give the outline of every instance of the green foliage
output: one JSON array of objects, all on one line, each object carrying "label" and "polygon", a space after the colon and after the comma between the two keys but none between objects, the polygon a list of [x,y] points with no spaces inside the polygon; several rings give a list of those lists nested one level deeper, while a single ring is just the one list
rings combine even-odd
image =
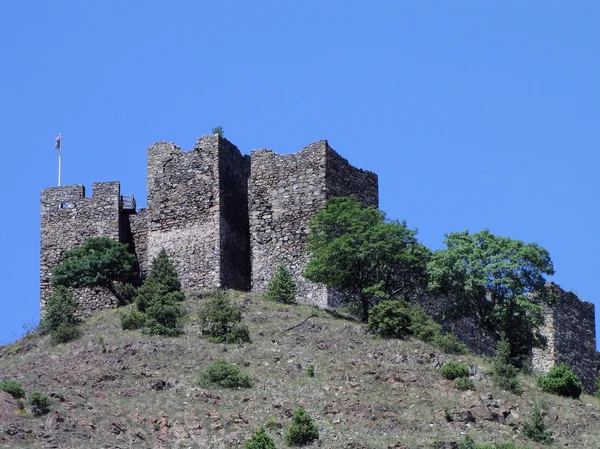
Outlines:
[{"label": "green foliage", "polygon": [[597,390],[595,396],[598,398],[600,398],[600,378],[599,376],[596,380],[596,388]]},{"label": "green foliage", "polygon": [[242,313],[240,309],[232,304],[223,292],[219,291],[212,296],[206,299],[199,312],[199,316],[202,333],[210,341],[222,343],[235,343],[250,342],[250,338],[247,326],[241,324],[242,318]]},{"label": "green foliage", "polygon": [[52,271],[52,284],[56,286],[77,287],[93,287],[97,286],[107,288],[118,300],[121,305],[125,303],[125,298],[121,296],[121,292],[116,283],[127,283],[131,280],[134,273],[133,267],[136,261],[136,256],[128,252],[128,246],[111,239],[103,237],[95,237],[89,239],[81,246],[66,252],[64,261]]},{"label": "green foliage", "polygon": [[434,347],[436,347],[442,351],[449,354],[463,355],[468,353],[468,349],[466,345],[459,342],[454,334],[450,333],[440,333],[434,337],[431,343]]},{"label": "green foliage", "polygon": [[63,286],[56,286],[47,301],[44,310],[44,315],[41,322],[41,328],[43,332],[51,332],[57,329],[62,325],[67,325],[74,326],[78,324],[80,320],[76,317],[77,307],[77,302],[75,298],[67,288]]},{"label": "green foliage", "polygon": [[212,133],[214,134],[218,134],[220,137],[224,137],[224,131],[222,126],[220,125],[212,128]]},{"label": "green foliage", "polygon": [[146,314],[142,312],[136,310],[132,310],[132,311],[121,313],[120,317],[121,321],[121,325],[123,330],[129,330],[140,329],[145,325],[147,318]]},{"label": "green foliage", "polygon": [[496,386],[504,390],[520,395],[522,392],[522,387],[518,379],[518,369],[511,364],[510,347],[509,343],[505,340],[499,340],[496,346],[496,354],[493,361],[492,373],[492,378]]},{"label": "green foliage", "polygon": [[535,402],[529,421],[524,423],[523,428],[523,433],[527,438],[540,443],[547,444],[552,443],[552,432],[550,432],[544,422],[542,413]]},{"label": "green foliage", "polygon": [[31,411],[33,415],[37,417],[49,413],[50,409],[51,403],[48,397],[44,395],[37,391],[35,391],[30,395],[29,402],[31,407]]},{"label": "green foliage", "polygon": [[300,446],[308,444],[315,440],[319,439],[319,434],[318,429],[311,416],[307,413],[303,407],[299,406],[294,411],[292,422],[285,434],[285,440],[288,445],[293,445]]},{"label": "green foliage", "polygon": [[445,242],[448,249],[436,251],[428,265],[429,285],[433,291],[455,294],[459,302],[455,311],[461,315],[473,317],[479,325],[496,333],[498,337],[508,340],[511,345],[511,357],[514,363],[520,364],[529,353],[532,346],[538,346],[542,343],[535,331],[543,321],[541,305],[548,302],[549,298],[544,287],[545,281],[544,275],[554,275],[554,268],[548,252],[536,244],[493,235],[487,229],[470,235],[468,231],[447,234]]},{"label": "green foliage", "polygon": [[116,282],[114,285],[115,290],[117,293],[117,297],[119,300],[119,305],[126,305],[132,303],[135,299],[137,295],[137,289],[134,285],[130,283],[126,283]]},{"label": "green foliage", "polygon": [[82,332],[79,326],[66,323],[61,323],[56,329],[52,330],[51,335],[51,340],[52,344],[60,344],[69,342],[77,339],[82,336]]},{"label": "green foliage", "polygon": [[542,376],[537,379],[536,383],[543,391],[577,399],[579,398],[582,392],[581,382],[576,374],[565,364],[561,364],[551,368],[546,376]]},{"label": "green foliage", "polygon": [[25,398],[25,392],[21,385],[17,380],[3,380],[5,381],[0,382],[0,390],[4,391],[12,395],[14,399]]},{"label": "green foliage", "polygon": [[[492,444],[486,443],[476,443],[474,439],[470,435],[466,435],[462,443],[458,447],[458,449],[520,449],[512,442],[500,442]],[[526,449],[524,446],[522,449]]]},{"label": "green foliage", "polygon": [[457,447],[460,449],[477,449],[477,446],[474,440],[470,435],[466,435],[463,442]]},{"label": "green foliage", "polygon": [[137,325],[143,321],[144,333],[171,336],[179,336],[183,331],[179,326],[179,319],[183,314],[180,304],[185,298],[185,294],[180,290],[181,284],[176,269],[163,248],[153,260],[147,277],[137,292],[137,296],[135,301],[138,311],[136,315],[131,314],[122,316],[122,325]]},{"label": "green foliage", "polygon": [[450,361],[443,364],[440,369],[440,374],[445,378],[449,380],[454,380],[458,378],[465,377],[469,377],[469,367],[465,364],[461,362],[457,361]]},{"label": "green foliage", "polygon": [[475,390],[475,385],[473,381],[467,377],[460,377],[455,379],[455,385],[457,389],[462,391],[469,390]]},{"label": "green foliage", "polygon": [[314,367],[313,365],[309,365],[306,371],[308,376],[310,377],[314,377],[315,373],[314,371]]},{"label": "green foliage", "polygon": [[198,384],[202,387],[218,386],[220,387],[233,389],[242,388],[250,388],[253,384],[251,377],[238,366],[221,359],[219,359],[206,367],[205,371],[201,373],[198,380]]},{"label": "green foliage", "polygon": [[273,440],[265,431],[263,427],[261,427],[251,436],[253,437],[244,444],[244,449],[274,449],[276,448],[275,444]]},{"label": "green foliage", "polygon": [[360,305],[363,322],[367,322],[370,307],[378,301],[421,290],[426,284],[426,266],[430,256],[430,251],[416,240],[417,231],[408,229],[405,222],[389,221],[383,212],[373,207],[363,208],[355,197],[349,198],[332,198],[327,204],[326,208],[317,213],[311,221],[307,249],[311,256],[304,273],[305,277],[314,282],[322,283],[342,293],[346,301]]},{"label": "green foliage", "polygon": [[387,300],[379,303],[371,308],[368,319],[367,328],[369,331],[381,337],[388,338],[405,338],[412,333],[410,328],[411,322],[411,318],[406,312],[406,307],[399,301],[391,300]]},{"label": "green foliage", "polygon": [[291,275],[285,265],[279,264],[276,269],[273,278],[266,288],[265,298],[268,300],[288,304],[294,304],[296,301],[296,285]]}]

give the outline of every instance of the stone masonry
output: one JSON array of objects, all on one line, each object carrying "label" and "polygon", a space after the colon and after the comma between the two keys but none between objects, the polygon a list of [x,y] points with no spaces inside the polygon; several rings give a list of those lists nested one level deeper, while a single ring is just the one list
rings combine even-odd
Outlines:
[{"label": "stone masonry", "polygon": [[284,263],[296,280],[298,297],[304,302],[325,306],[330,305],[332,294],[326,287],[313,284],[302,276],[308,257],[305,249],[309,226],[308,222],[319,210],[324,208],[328,199],[334,196],[346,196],[355,195],[367,206],[378,206],[378,182],[376,174],[355,168],[339,155],[323,140],[312,144],[295,154],[279,155],[269,150],[252,151],[249,199],[252,271],[252,291],[264,292],[273,275],[276,266]]},{"label": "stone masonry", "polygon": [[[119,182],[93,183],[92,197],[86,197],[83,185],[47,188],[41,193],[41,216],[40,307],[42,313],[50,291],[51,272],[61,261],[66,251],[82,244],[90,237],[107,237],[126,243],[137,256],[140,280],[144,278],[155,255],[164,248],[177,266],[184,289],[199,291],[221,288],[264,292],[278,263],[286,265],[298,283],[298,301],[323,306],[335,305],[336,293],[301,276],[309,257],[305,250],[310,221],[331,197],[355,195],[365,206],[378,206],[378,179],[376,174],[353,167],[324,141],[315,142],[294,154],[280,155],[265,149],[252,151],[251,156],[242,155],[232,143],[216,134],[200,137],[192,150],[185,152],[172,143],[158,142],[147,149],[147,208],[136,211],[131,205],[125,210]],[[574,295],[554,286],[557,300],[554,306],[545,310],[546,324],[542,331],[549,341],[546,350],[535,350],[532,358],[534,370],[543,374],[554,364],[566,363],[581,377],[586,391],[594,392],[600,354],[596,353],[594,305],[581,301]],[[98,289],[76,289],[80,310],[84,314],[116,306],[116,301],[109,292]],[[455,323],[449,327],[480,353],[491,353],[494,341],[488,341],[478,332],[462,332],[471,327],[468,323]],[[444,301],[434,298],[421,298],[423,306],[435,312]]]}]

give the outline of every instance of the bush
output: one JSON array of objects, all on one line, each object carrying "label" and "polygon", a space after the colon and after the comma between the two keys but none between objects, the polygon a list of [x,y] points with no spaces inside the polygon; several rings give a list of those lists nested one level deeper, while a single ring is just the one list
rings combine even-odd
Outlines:
[{"label": "bush", "polygon": [[48,397],[42,394],[35,390],[31,395],[29,401],[31,407],[31,411],[34,416],[40,416],[46,414],[50,411],[50,407],[51,403]]},{"label": "bush", "polygon": [[217,134],[221,137],[224,137],[224,132],[223,127],[219,125],[219,126],[214,127],[212,128],[212,132],[213,134]]},{"label": "bush", "polygon": [[82,332],[79,326],[65,323],[59,325],[59,327],[55,329],[51,332],[51,340],[52,344],[60,344],[69,342],[77,339],[81,337]]},{"label": "bush", "polygon": [[595,396],[598,398],[600,398],[600,377],[596,379],[596,388],[597,390]]},{"label": "bush", "polygon": [[496,354],[494,358],[492,370],[492,378],[496,386],[504,390],[520,395],[522,392],[522,387],[518,379],[518,369],[510,363],[511,358],[510,353],[510,344],[505,340],[501,340],[497,342],[496,350]]},{"label": "bush", "polygon": [[266,290],[265,297],[268,300],[288,304],[292,304],[296,303],[296,285],[291,275],[286,267],[283,264],[279,264],[276,269],[273,277]]},{"label": "bush", "polygon": [[292,422],[285,435],[285,440],[288,445],[296,445],[300,446],[308,444],[317,439],[319,439],[319,434],[317,426],[314,423],[310,415],[305,411],[303,407],[297,407],[294,411]]},{"label": "bush", "polygon": [[268,436],[263,427],[261,427],[251,436],[253,437],[244,444],[244,449],[276,449],[273,439]]},{"label": "bush", "polygon": [[137,295],[137,289],[133,284],[129,283],[115,282],[114,287],[119,306],[123,306],[132,303]]},{"label": "bush", "polygon": [[367,325],[367,329],[371,332],[383,338],[405,338],[412,333],[410,328],[411,322],[411,318],[406,312],[406,307],[401,301],[389,300],[385,300],[374,306],[370,310]]},{"label": "bush", "polygon": [[543,391],[577,399],[579,398],[582,392],[581,383],[575,373],[565,364],[560,364],[560,365],[552,367],[546,376],[539,377],[536,383]]},{"label": "bush", "polygon": [[538,407],[537,403],[534,403],[534,407],[531,414],[531,419],[523,425],[523,432],[526,437],[536,442],[543,443],[552,443],[552,433],[548,431],[545,424],[543,420],[543,416],[541,412]]},{"label": "bush", "polygon": [[455,385],[457,389],[462,391],[469,390],[475,390],[475,385],[472,380],[471,380],[467,377],[460,377],[455,379]]},{"label": "bush", "polygon": [[80,320],[76,317],[77,307],[77,301],[67,287],[61,286],[56,286],[53,290],[45,305],[43,317],[41,323],[41,330],[45,333],[54,331],[62,325],[67,325],[74,326],[78,324]]},{"label": "bush", "polygon": [[25,398],[25,392],[19,382],[15,380],[6,380],[1,382],[0,383],[0,390],[4,391],[12,395],[14,399]]},{"label": "bush", "polygon": [[310,377],[314,377],[315,373],[314,371],[314,367],[313,365],[309,365],[306,371],[308,376]]},{"label": "bush", "polygon": [[454,380],[458,378],[465,377],[469,377],[469,367],[465,364],[461,362],[455,361],[450,361],[443,364],[440,369],[440,374],[445,378],[449,380]]},{"label": "bush", "polygon": [[250,388],[253,384],[252,378],[238,366],[221,359],[219,359],[208,365],[203,373],[200,374],[198,384],[202,387],[208,387],[216,385],[221,387],[234,389],[239,388]]},{"label": "bush", "polygon": [[202,331],[202,335],[207,337],[209,341],[221,343],[239,343],[251,341],[247,327],[240,323],[242,320],[242,313],[240,309],[232,304],[230,300],[225,296],[224,292],[218,292],[206,300],[202,306],[199,314],[200,324]]},{"label": "bush", "polygon": [[466,345],[459,342],[454,334],[450,333],[442,333],[444,334],[439,334],[434,337],[431,343],[435,347],[448,354],[464,355],[468,353],[468,349]]},{"label": "bush", "polygon": [[145,313],[134,310],[123,313],[120,315],[122,330],[133,330],[142,328],[146,322],[147,318]]}]

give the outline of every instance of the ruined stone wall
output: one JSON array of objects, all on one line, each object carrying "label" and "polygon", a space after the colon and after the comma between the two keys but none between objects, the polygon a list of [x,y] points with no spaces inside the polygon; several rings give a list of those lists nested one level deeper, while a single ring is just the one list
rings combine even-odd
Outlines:
[{"label": "ruined stone wall", "polygon": [[184,152],[172,143],[159,142],[148,149],[148,175],[147,179],[149,226],[147,248],[147,259],[149,263],[163,247],[173,261],[181,277],[182,287],[191,290],[202,290],[220,287],[245,288],[249,285],[249,264],[246,209],[242,206],[246,201],[246,188],[248,173],[248,162],[242,157],[237,148],[221,137],[214,135],[200,138],[192,151]]},{"label": "ruined stone wall", "polygon": [[375,174],[354,168],[330,148],[326,140],[311,144],[295,154],[279,155],[269,150],[257,150],[252,152],[249,191],[250,232],[252,271],[252,291],[264,292],[278,264],[285,264],[297,282],[297,295],[299,301],[327,307],[335,295],[322,285],[316,285],[305,279],[302,275],[308,261],[306,250],[306,241],[309,230],[308,222],[320,210],[324,208],[328,199],[333,196],[346,196],[355,194],[368,205],[378,205],[377,178]]},{"label": "ruined stone wall", "polygon": [[[84,243],[89,237],[108,237],[122,242],[125,238],[121,234],[120,186],[119,182],[93,183],[92,198],[86,198],[84,185],[75,185],[49,188],[42,191],[41,198],[41,294],[40,309],[42,313],[51,290],[50,285],[51,271],[61,262],[65,252]],[[76,289],[74,292],[78,300],[80,313],[86,314],[98,310],[114,307],[114,298],[109,292],[99,289]]]},{"label": "ruined stone wall", "polygon": [[221,255],[220,266],[222,286],[238,290],[250,290],[250,279],[251,275],[250,260],[250,244],[248,202],[248,180],[250,172],[250,157],[242,155],[236,147],[225,139],[220,139],[219,162],[220,215],[220,237]]},{"label": "ruined stone wall", "polygon": [[595,380],[598,375],[597,368],[595,325],[595,312],[593,303],[582,301],[573,293],[564,291],[556,284],[550,283],[546,284],[551,290],[555,303],[551,306],[544,307],[545,324],[541,330],[543,335],[547,337],[547,347],[543,349],[533,349],[532,363],[534,371],[541,374],[546,374],[552,366],[565,363],[579,376],[586,392],[591,393],[595,392]]},{"label": "ruined stone wall", "polygon": [[138,264],[140,279],[144,279],[147,274],[149,267],[149,262],[147,256],[148,232],[148,213],[147,209],[139,209],[136,214],[128,215],[128,219],[130,235],[127,240],[130,245],[132,250],[136,255]]}]

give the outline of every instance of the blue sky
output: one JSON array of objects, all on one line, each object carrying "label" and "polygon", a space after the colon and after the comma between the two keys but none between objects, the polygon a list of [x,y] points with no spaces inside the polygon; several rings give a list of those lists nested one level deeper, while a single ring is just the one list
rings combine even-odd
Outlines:
[{"label": "blue sky", "polygon": [[157,140],[173,141],[186,150],[218,124],[243,153],[265,147],[281,153],[293,152],[323,137],[353,164],[379,173],[381,209],[419,229],[419,239],[434,250],[442,246],[444,232],[489,228],[493,233],[538,243],[550,251],[557,272],[552,280],[599,305],[598,261],[600,217],[598,213],[600,117],[599,2],[529,1],[253,1],[107,1],[99,2],[6,0],[0,8],[1,67],[0,74],[0,128],[3,142],[0,184],[5,199],[0,211],[0,344],[15,340],[23,331],[23,326],[38,320],[39,290],[39,193],[44,188],[56,185],[57,154],[53,147],[55,135],[63,134],[63,184],[83,184],[90,190],[92,182],[121,180],[123,193],[135,194],[139,205],[145,205],[145,149]]}]

